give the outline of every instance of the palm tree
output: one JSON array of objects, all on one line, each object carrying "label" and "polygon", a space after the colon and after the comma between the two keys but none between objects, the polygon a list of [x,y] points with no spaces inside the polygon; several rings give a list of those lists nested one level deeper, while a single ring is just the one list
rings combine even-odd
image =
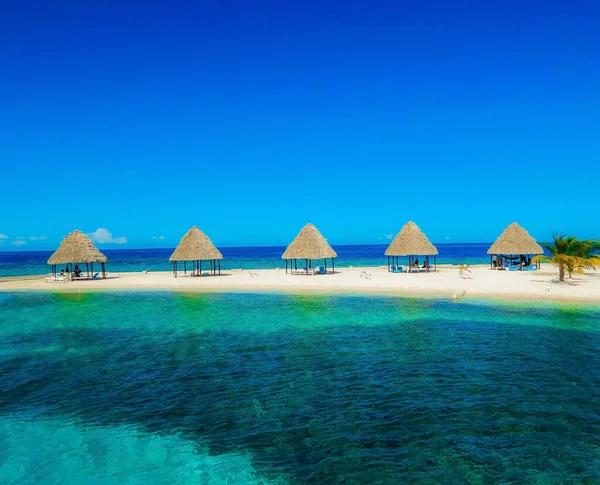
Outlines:
[{"label": "palm tree", "polygon": [[552,255],[549,257],[541,255],[533,258],[535,262],[540,261],[549,262],[557,266],[559,270],[559,281],[564,283],[566,271],[571,278],[573,272],[583,273],[583,269],[591,269],[595,270],[596,266],[600,266],[600,257],[597,253],[600,248],[600,243],[596,240],[589,240],[579,241],[576,237],[556,234],[553,234],[553,243],[542,243],[542,246]]},{"label": "palm tree", "polygon": [[533,258],[535,262],[539,261],[550,262],[556,265],[559,270],[559,281],[564,282],[566,270],[570,261],[570,257],[568,253],[574,239],[572,236],[553,234],[553,243],[542,243],[542,245],[551,255],[551,257],[540,255]]},{"label": "palm tree", "polygon": [[572,278],[572,273],[576,272],[583,275],[583,269],[596,270],[596,267],[600,265],[600,256],[598,253],[600,250],[600,242],[597,240],[588,240],[580,241],[575,239],[572,244],[572,257],[571,262],[568,266],[569,277]]},{"label": "palm tree", "polygon": [[577,246],[575,249],[575,256],[586,258],[590,258],[597,257],[600,250],[600,241],[591,239],[589,240],[577,241]]}]

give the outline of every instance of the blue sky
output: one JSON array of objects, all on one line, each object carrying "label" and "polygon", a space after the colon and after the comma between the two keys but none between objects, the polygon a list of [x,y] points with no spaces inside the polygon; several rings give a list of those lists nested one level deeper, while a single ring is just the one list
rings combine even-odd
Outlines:
[{"label": "blue sky", "polygon": [[218,245],[286,244],[306,222],[313,222],[332,243],[376,243],[397,232],[406,221],[414,219],[434,242],[491,241],[515,219],[542,241],[555,231],[600,238],[600,222],[586,208],[595,205],[600,167],[600,4],[592,1],[562,2],[356,2],[239,2],[235,1],[160,2],[4,2],[0,25],[0,151],[2,188],[0,192],[0,250],[54,248],[66,233],[76,228],[94,234],[103,247],[174,246],[191,225],[199,225]]}]

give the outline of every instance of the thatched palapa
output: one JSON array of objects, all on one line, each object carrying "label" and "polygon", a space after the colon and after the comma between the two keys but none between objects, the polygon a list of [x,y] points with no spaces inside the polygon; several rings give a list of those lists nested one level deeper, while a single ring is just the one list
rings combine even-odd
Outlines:
[{"label": "thatched palapa", "polygon": [[421,255],[438,255],[439,253],[437,249],[429,240],[426,236],[413,221],[406,223],[396,237],[389,246],[385,252],[385,256],[398,256]]},{"label": "thatched palapa", "polygon": [[327,259],[331,259],[333,272],[335,272],[334,260],[337,256],[337,254],[315,226],[309,223],[305,225],[285,251],[281,258],[286,260],[286,273],[288,269],[288,262],[293,263],[292,272],[297,269],[297,259],[305,260],[306,265],[305,270],[307,274],[312,267],[311,260],[324,259],[325,261],[324,268],[319,268],[319,273],[327,273]]},{"label": "thatched palapa", "polygon": [[217,273],[220,275],[220,262],[223,258],[221,253],[212,242],[197,226],[193,226],[183,237],[175,250],[169,259],[173,264],[173,272],[175,277],[177,277],[177,263],[180,261],[184,262],[184,274],[187,274],[187,261],[192,261],[193,268],[192,275],[202,275],[202,261],[210,261],[210,271],[213,275]]},{"label": "thatched palapa", "polygon": [[[423,268],[418,268],[428,271],[430,270],[429,260],[429,256],[434,256],[434,265],[433,269],[436,269],[436,257],[439,253],[437,249],[414,222],[410,221],[405,224],[392,242],[385,251],[385,255],[388,256],[388,270],[394,270],[398,264],[397,258],[403,256],[409,256],[409,272],[412,272],[415,268],[413,256],[426,256]],[[393,264],[395,258],[395,264],[390,265],[390,257]]]},{"label": "thatched palapa", "polygon": [[487,253],[491,255],[534,255],[543,254],[543,249],[529,233],[525,229],[515,222],[506,227],[502,233],[492,245]]},{"label": "thatched palapa", "polygon": [[107,257],[99,251],[90,239],[85,234],[78,230],[75,230],[63,239],[59,247],[46,262],[52,266],[53,274],[56,275],[56,265],[65,265],[83,263],[88,264],[92,263],[92,273],[93,271],[93,263],[101,263],[103,276],[106,277],[105,268],[105,264],[107,261]]}]

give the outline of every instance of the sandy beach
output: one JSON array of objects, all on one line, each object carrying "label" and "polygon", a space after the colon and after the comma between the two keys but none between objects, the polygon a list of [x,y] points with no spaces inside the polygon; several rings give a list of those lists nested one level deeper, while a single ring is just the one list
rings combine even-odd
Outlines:
[{"label": "sandy beach", "polygon": [[[550,265],[543,265],[541,270],[529,272],[514,272],[490,270],[486,264],[469,268],[472,272],[461,279],[457,266],[440,266],[437,272],[427,273],[401,274],[388,273],[387,267],[367,268],[336,268],[336,275],[287,275],[284,269],[248,270],[236,269],[224,271],[221,276],[199,277],[180,276],[175,279],[171,272],[128,273],[110,274],[106,280],[86,281],[75,281],[63,283],[48,283],[41,277],[7,278],[0,279],[0,291],[38,290],[53,291],[138,290],[201,292],[280,292],[303,293],[367,293],[406,296],[420,296],[442,298],[450,298],[466,291],[464,298],[487,298],[505,300],[566,301],[600,303],[600,272],[589,272],[584,275],[575,275],[572,280],[559,284],[556,269]],[[361,277],[364,270],[371,278]]]}]

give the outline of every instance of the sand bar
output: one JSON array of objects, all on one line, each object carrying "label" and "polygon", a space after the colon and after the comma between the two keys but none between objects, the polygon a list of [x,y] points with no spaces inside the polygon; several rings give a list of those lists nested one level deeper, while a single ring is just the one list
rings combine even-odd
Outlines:
[{"label": "sand bar", "polygon": [[600,272],[589,272],[584,275],[575,275],[572,280],[558,284],[556,268],[544,264],[541,270],[527,272],[490,270],[488,265],[470,267],[472,273],[461,279],[457,266],[443,266],[433,273],[399,274],[388,273],[386,267],[368,268],[336,268],[336,275],[288,275],[283,269],[247,270],[236,269],[224,271],[221,276],[199,277],[181,276],[175,279],[171,272],[138,272],[110,274],[108,280],[76,281],[64,283],[46,283],[43,277],[0,278],[0,291],[46,290],[53,291],[139,290],[201,292],[270,292],[313,293],[358,293],[449,298],[466,291],[464,298],[487,298],[505,300],[565,301],[587,303],[600,303]]}]

